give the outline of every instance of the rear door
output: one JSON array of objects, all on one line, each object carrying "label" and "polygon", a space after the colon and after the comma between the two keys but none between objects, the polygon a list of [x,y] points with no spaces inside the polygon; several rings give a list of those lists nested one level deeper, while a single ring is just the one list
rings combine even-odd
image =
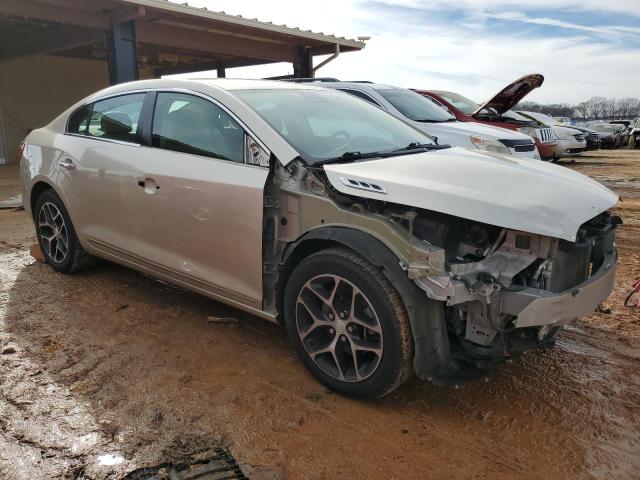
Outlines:
[{"label": "rear door", "polygon": [[148,147],[143,149],[145,153],[133,165],[137,188],[129,200],[135,212],[130,218],[135,240],[129,247],[133,254],[149,262],[159,271],[176,280],[257,308],[262,305],[262,240],[263,192],[269,168],[245,163],[245,130],[238,120],[225,108],[211,99],[185,92],[157,92]]},{"label": "rear door", "polygon": [[70,117],[65,135],[60,135],[56,141],[55,150],[56,160],[54,164],[55,175],[67,202],[74,225],[82,243],[92,248],[103,250],[107,248],[125,249],[131,242],[132,233],[128,216],[130,207],[128,200],[135,189],[133,181],[132,164],[137,162],[142,153],[139,126],[139,120],[145,96],[145,92],[120,95],[103,99],[82,107]]}]

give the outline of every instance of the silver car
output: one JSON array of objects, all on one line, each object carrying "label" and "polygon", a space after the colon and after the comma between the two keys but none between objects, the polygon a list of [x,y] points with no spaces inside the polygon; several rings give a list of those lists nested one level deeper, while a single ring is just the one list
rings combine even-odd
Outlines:
[{"label": "silver car", "polygon": [[486,375],[497,362],[526,349],[551,347],[563,324],[592,310],[611,293],[617,256],[613,238],[619,219],[607,211],[617,203],[617,196],[590,178],[560,167],[487,152],[437,146],[416,128],[353,96],[307,84],[246,80],[166,79],[130,83],[109,88],[78,102],[48,125],[30,133],[22,146],[21,175],[25,207],[33,216],[38,240],[48,263],[58,272],[70,273],[90,265],[95,256],[116,262],[283,325],[303,362],[316,377],[336,392],[361,398],[378,397],[393,391],[412,373],[439,385],[455,385]]}]

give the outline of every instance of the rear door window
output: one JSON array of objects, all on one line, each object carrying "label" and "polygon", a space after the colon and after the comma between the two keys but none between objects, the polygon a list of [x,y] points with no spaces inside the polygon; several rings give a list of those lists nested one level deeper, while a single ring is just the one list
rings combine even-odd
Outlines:
[{"label": "rear door window", "polygon": [[93,105],[87,131],[88,135],[93,137],[137,143],[137,132],[139,119],[145,95],[143,92],[136,94],[130,94],[111,98],[96,102]]}]

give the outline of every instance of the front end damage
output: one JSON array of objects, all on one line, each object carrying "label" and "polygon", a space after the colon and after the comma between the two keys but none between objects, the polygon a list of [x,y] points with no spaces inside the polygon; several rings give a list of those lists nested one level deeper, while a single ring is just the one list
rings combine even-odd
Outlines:
[{"label": "front end damage", "polygon": [[[539,207],[525,219],[515,216],[515,201],[506,209],[503,204],[485,202],[487,215],[508,219],[512,226],[495,226],[479,220],[470,220],[451,213],[439,213],[424,206],[440,204],[439,185],[412,191],[413,206],[407,204],[394,187],[412,183],[399,174],[403,162],[393,159],[393,172],[383,172],[374,182],[372,162],[355,166],[367,175],[351,172],[347,178],[384,186],[385,194],[346,187],[339,177],[328,168],[307,168],[296,162],[275,171],[267,190],[268,198],[274,199],[265,210],[269,243],[265,245],[265,290],[276,293],[265,297],[265,306],[281,312],[278,298],[290,270],[305,255],[324,245],[338,243],[352,249],[383,271],[402,297],[410,320],[414,342],[414,370],[419,377],[439,385],[457,385],[486,375],[493,366],[525,350],[552,347],[561,327],[572,319],[592,312],[612,292],[617,254],[614,243],[615,230],[621,220],[607,211],[618,200],[615,195],[577,177],[569,180],[579,189],[573,192],[574,205],[562,207],[563,219],[545,222],[530,219],[557,213],[549,207]],[[442,204],[450,210],[456,208],[472,213],[473,199],[484,195],[467,188],[453,191],[469,196],[455,201],[449,195]],[[523,190],[520,198],[521,204],[544,203],[533,189]],[[569,222],[586,214],[588,208],[595,216],[573,230]],[[436,155],[430,154],[429,172],[432,178],[436,175]],[[529,222],[536,226],[538,233],[530,233],[516,228]],[[593,195],[591,206],[575,201]],[[352,168],[332,165],[332,170]],[[501,193],[496,193],[496,203],[502,199]],[[449,168],[451,158],[442,164]]]},{"label": "front end damage", "polygon": [[[524,350],[553,347],[558,332],[562,326],[573,319],[592,312],[612,292],[617,255],[614,243],[615,229],[620,222],[619,218],[605,212],[582,225],[574,242],[459,220],[449,220],[438,214],[418,216],[414,223],[414,234],[445,249],[447,262],[446,273],[422,276],[414,281],[431,298],[446,303],[446,321],[452,359],[477,370],[478,376],[494,365]],[[461,232],[452,229],[466,223],[466,229]],[[457,368],[450,372],[455,376]]]}]

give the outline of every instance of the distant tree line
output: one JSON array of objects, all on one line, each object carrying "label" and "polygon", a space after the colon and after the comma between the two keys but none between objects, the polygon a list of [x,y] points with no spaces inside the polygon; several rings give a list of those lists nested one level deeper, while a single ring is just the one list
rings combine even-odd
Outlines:
[{"label": "distant tree line", "polygon": [[628,98],[610,99],[602,97],[594,97],[576,105],[570,105],[565,103],[559,104],[540,104],[533,102],[521,102],[513,109],[544,113],[556,117],[568,117],[581,120],[594,119],[633,119],[640,116],[640,99],[636,98]]}]

